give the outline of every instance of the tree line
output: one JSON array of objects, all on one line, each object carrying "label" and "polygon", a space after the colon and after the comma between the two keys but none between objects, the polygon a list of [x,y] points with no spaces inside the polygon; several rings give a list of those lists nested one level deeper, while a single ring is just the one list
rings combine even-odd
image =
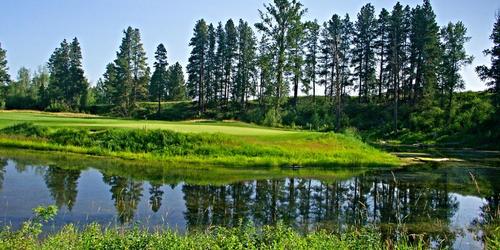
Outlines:
[{"label": "tree line", "polygon": [[[410,119],[412,114],[442,113],[445,121],[452,119],[455,92],[466,87],[460,73],[463,67],[472,63],[473,57],[467,54],[464,47],[470,38],[463,22],[449,23],[442,27],[438,26],[435,14],[429,0],[413,7],[396,3],[392,9],[383,9],[377,14],[372,4],[367,4],[361,8],[356,17],[336,14],[322,23],[316,20],[305,20],[306,8],[297,0],[272,0],[259,11],[260,21],[253,25],[241,19],[236,24],[232,19],[215,24],[207,23],[203,18],[196,22],[189,45],[191,50],[187,67],[187,81],[184,80],[183,67],[178,63],[169,66],[166,47],[160,43],[156,49],[153,73],[148,65],[139,30],[128,26],[114,60],[107,65],[105,73],[94,87],[89,87],[81,63],[82,58],[80,46],[76,38],[70,43],[63,41],[52,55],[47,65],[32,74],[26,68],[20,69],[16,81],[11,81],[7,71],[5,50],[0,50],[0,80],[4,86],[3,96],[7,107],[17,101],[21,104],[34,103],[41,109],[84,110],[89,103],[107,104],[113,106],[112,113],[122,116],[132,116],[140,102],[151,101],[158,103],[157,113],[160,118],[163,101],[194,100],[200,117],[208,112],[227,113],[235,110],[244,114],[253,105],[263,112],[258,120],[269,125],[281,125],[285,114],[296,113],[302,96],[310,97],[310,111],[317,117],[320,108],[329,110],[333,129],[339,130],[344,126],[347,106],[354,100],[360,105],[377,105],[391,111],[391,123],[394,131],[401,127],[398,122]],[[491,38],[495,46],[485,52],[492,57],[491,67],[481,66],[476,69],[483,80],[487,80],[493,94],[493,104],[498,112],[499,102],[499,18],[498,15]],[[26,103],[26,98],[35,100]]]}]

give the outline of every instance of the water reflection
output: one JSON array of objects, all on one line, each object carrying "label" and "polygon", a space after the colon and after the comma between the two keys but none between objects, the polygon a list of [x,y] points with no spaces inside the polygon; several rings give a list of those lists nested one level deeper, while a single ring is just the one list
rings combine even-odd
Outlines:
[{"label": "water reflection", "polygon": [[[483,167],[447,167],[425,166],[395,170],[376,170],[339,178],[321,178],[323,174],[315,175],[268,178],[253,180],[247,177],[225,184],[190,181],[181,175],[170,176],[160,171],[154,180],[143,179],[143,175],[130,172],[124,173],[108,168],[93,169],[77,167],[70,167],[54,164],[36,167],[28,161],[3,158],[0,163],[0,206],[1,223],[20,223],[21,218],[29,218],[30,209],[42,203],[54,203],[64,211],[58,223],[76,222],[82,225],[97,220],[102,223],[116,220],[120,225],[138,221],[147,226],[165,225],[187,230],[204,229],[212,225],[233,226],[249,222],[258,225],[272,225],[280,221],[304,232],[320,228],[337,231],[352,227],[378,225],[385,237],[395,237],[398,229],[412,233],[425,234],[426,238],[442,246],[451,246],[464,239],[471,226],[479,227],[493,223],[498,223],[500,194],[498,179],[500,172],[497,168]],[[20,199],[20,192],[28,188],[24,182],[28,176],[33,186],[32,200]],[[474,206],[480,212],[464,212],[467,206]],[[45,189],[50,199],[36,198],[44,196]],[[463,197],[474,197],[473,203]],[[30,208],[22,211],[14,207]],[[36,184],[38,179],[43,184]],[[471,178],[472,174],[477,185]],[[210,171],[202,173],[209,175]]]},{"label": "water reflection", "polygon": [[104,174],[103,177],[103,182],[109,185],[119,221],[123,224],[132,221],[133,218],[138,205],[141,199],[143,189],[142,182],[138,182],[127,178],[114,176],[108,176]]}]

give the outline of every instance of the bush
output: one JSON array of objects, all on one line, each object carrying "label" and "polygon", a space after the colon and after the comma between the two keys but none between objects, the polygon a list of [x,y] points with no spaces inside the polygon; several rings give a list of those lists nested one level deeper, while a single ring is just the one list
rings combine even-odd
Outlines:
[{"label": "bush", "polygon": [[54,102],[49,105],[49,106],[45,108],[45,111],[52,112],[69,112],[74,111],[69,106],[63,103],[59,102]]},{"label": "bush", "polygon": [[17,135],[29,137],[33,137],[42,138],[47,136],[49,131],[47,127],[40,126],[34,125],[35,124],[29,122],[25,122],[25,123],[16,124],[12,126],[10,126],[0,130],[0,133],[10,135]]}]

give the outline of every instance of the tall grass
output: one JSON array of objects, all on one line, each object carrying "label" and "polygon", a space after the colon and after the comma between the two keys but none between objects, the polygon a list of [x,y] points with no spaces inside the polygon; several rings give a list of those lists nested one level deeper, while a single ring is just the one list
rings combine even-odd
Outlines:
[{"label": "tall grass", "polygon": [[240,137],[215,133],[210,134],[200,133],[183,133],[158,129],[105,129],[93,131],[85,128],[53,128],[36,125],[29,123],[21,123],[0,130],[0,146],[24,148],[30,149],[59,151],[118,157],[130,159],[148,159],[177,162],[223,165],[304,166],[368,166],[374,165],[387,166],[400,164],[397,158],[377,150],[350,136],[337,134],[301,133],[269,137]]},{"label": "tall grass", "polygon": [[[36,249],[343,249],[347,250],[356,249],[425,249],[425,244],[421,237],[410,244],[410,237],[403,237],[397,241],[383,241],[381,234],[372,229],[362,229],[336,234],[325,231],[317,231],[302,235],[294,230],[279,223],[274,226],[265,226],[260,228],[250,225],[240,225],[232,228],[218,227],[210,228],[204,231],[194,231],[183,234],[173,230],[158,228],[152,231],[136,227],[130,228],[104,227],[95,223],[80,229],[70,223],[56,233],[43,232],[43,225],[50,221],[57,213],[57,208],[53,206],[35,208],[35,217],[25,222],[19,230],[15,231],[5,226],[0,232],[0,249],[21,249],[25,250]],[[44,233],[44,237],[39,236]]]}]

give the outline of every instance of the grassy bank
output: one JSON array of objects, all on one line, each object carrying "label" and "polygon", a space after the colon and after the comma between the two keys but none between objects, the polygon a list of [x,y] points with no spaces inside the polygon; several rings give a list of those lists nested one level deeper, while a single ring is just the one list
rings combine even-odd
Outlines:
[{"label": "grassy bank", "polygon": [[22,166],[54,166],[66,170],[75,170],[84,171],[89,169],[97,169],[103,174],[110,176],[118,176],[131,179],[135,181],[146,181],[154,183],[171,184],[179,184],[183,183],[193,185],[226,185],[239,182],[258,180],[294,178],[303,178],[327,181],[341,180],[345,180],[364,173],[370,169],[364,168],[344,168],[332,170],[331,168],[305,168],[297,169],[274,167],[247,167],[243,168],[227,167],[212,167],[204,165],[195,165],[164,163],[164,162],[143,160],[139,161],[119,159],[112,157],[108,157],[85,155],[69,153],[56,153],[46,154],[42,152],[33,150],[23,150],[4,148],[0,147],[0,159],[8,159],[13,160],[18,164]]},{"label": "grassy bank", "polygon": [[[5,127],[0,130],[0,146],[14,148],[55,151],[135,159],[150,160],[182,164],[207,164],[225,166],[328,166],[388,166],[401,164],[396,157],[378,150],[349,135],[329,133],[278,130],[252,126],[242,123],[223,123],[216,125],[199,124],[190,122],[168,123],[154,122],[155,126],[146,126],[143,121],[123,120],[95,117],[75,117],[70,114],[54,114],[35,112],[14,113],[10,112],[0,112],[0,125]],[[212,127],[209,133],[204,130],[208,127]],[[188,129],[192,133],[185,133]],[[173,126],[175,130],[169,130]]]}]

